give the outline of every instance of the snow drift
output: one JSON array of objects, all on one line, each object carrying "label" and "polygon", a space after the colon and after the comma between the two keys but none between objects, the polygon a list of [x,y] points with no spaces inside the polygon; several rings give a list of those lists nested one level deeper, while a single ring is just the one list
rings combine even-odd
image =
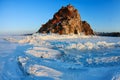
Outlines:
[{"label": "snow drift", "polygon": [[[18,43],[24,45],[29,45],[30,47],[26,49],[22,55],[18,57],[18,62],[20,67],[21,65],[22,70],[29,75],[30,75],[35,79],[39,79],[58,80],[64,80],[68,79],[69,80],[73,79],[76,80],[80,79],[85,80],[92,79],[90,80],[95,80],[95,78],[98,80],[116,80],[118,79],[119,80],[119,74],[116,74],[117,70],[119,70],[120,60],[120,53],[119,55],[120,49],[120,38],[118,37],[104,37],[94,36],[74,35],[67,35],[49,34],[34,34],[30,36],[25,36],[21,39],[11,38],[7,38],[4,40],[8,40],[12,42]],[[107,76],[109,70],[110,71],[112,72],[109,72],[111,77]],[[95,76],[91,73],[96,73],[96,77],[92,77]],[[88,78],[86,77],[84,75],[88,76]],[[104,70],[102,69],[105,68]],[[43,77],[45,78],[40,78]],[[78,76],[79,74],[79,78]]]}]

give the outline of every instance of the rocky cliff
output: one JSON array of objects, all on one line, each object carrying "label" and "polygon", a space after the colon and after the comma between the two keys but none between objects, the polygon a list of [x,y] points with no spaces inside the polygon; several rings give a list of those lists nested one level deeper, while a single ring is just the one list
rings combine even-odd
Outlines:
[{"label": "rocky cliff", "polygon": [[94,34],[93,31],[90,26],[86,21],[82,21],[79,14],[77,9],[76,9],[71,5],[67,5],[66,7],[62,7],[58,12],[54,14],[53,18],[48,21],[47,23],[42,25],[42,27],[37,31],[40,33],[52,33],[67,34],[79,34],[81,33],[87,35],[92,35]]}]

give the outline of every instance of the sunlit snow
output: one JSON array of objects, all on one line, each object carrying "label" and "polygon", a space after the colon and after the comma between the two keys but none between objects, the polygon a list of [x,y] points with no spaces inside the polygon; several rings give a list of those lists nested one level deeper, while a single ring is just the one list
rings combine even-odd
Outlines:
[{"label": "sunlit snow", "polygon": [[37,33],[30,36],[7,36],[5,37],[1,36],[0,39],[0,67],[0,80],[36,80],[40,79],[41,80],[119,80],[120,78],[120,37],[106,37],[94,36],[74,35],[68,35],[48,34],[37,34]]}]

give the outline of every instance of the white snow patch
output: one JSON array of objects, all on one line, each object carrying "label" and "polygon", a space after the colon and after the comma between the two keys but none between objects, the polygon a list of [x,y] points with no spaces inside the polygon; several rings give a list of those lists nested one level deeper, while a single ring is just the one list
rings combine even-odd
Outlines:
[{"label": "white snow patch", "polygon": [[19,55],[18,60],[22,65],[23,66],[25,66],[27,60],[29,60],[29,58],[27,57],[24,58],[20,56]]},{"label": "white snow patch", "polygon": [[59,77],[63,74],[61,72],[51,68],[44,66],[35,64],[35,65],[30,66],[29,69],[29,73],[35,75],[35,76],[48,77],[56,79],[54,80],[59,80]]},{"label": "white snow patch", "polygon": [[61,56],[61,53],[59,51],[51,49],[44,47],[35,47],[32,49],[30,49],[25,52],[28,53],[36,57],[46,58],[51,59],[55,59]]}]

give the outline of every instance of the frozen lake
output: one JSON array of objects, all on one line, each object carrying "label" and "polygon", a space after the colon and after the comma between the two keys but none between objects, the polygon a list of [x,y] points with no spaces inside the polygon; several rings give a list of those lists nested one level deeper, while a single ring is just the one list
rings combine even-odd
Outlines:
[{"label": "frozen lake", "polygon": [[70,35],[59,35],[51,34],[53,35],[37,34],[33,34],[35,35],[27,36],[0,36],[0,80],[51,80],[120,80],[120,37],[108,37],[90,36]]}]

